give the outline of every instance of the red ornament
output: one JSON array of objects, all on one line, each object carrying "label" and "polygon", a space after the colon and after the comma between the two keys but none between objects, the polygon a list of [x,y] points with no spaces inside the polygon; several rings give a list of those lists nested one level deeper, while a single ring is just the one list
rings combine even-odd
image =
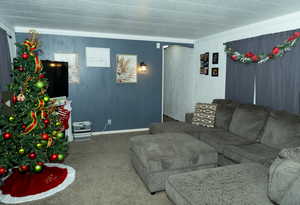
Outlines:
[{"label": "red ornament", "polygon": [[28,158],[33,159],[35,159],[37,157],[36,153],[33,152],[28,154]]},{"label": "red ornament", "polygon": [[255,55],[251,57],[251,60],[255,62],[257,62],[259,59],[259,57]]},{"label": "red ornament", "polygon": [[238,58],[237,56],[233,55],[231,57],[232,60],[236,61]]},{"label": "red ornament", "polygon": [[42,116],[45,118],[49,117],[47,116],[49,115],[45,112],[42,112]]},{"label": "red ornament", "polygon": [[44,74],[40,74],[39,77],[39,79],[41,79],[45,78],[45,75]]},{"label": "red ornament", "polygon": [[30,56],[26,53],[24,53],[20,56],[24,59],[28,59],[29,57]]},{"label": "red ornament", "polygon": [[50,120],[49,119],[45,119],[44,121],[43,119],[44,124],[46,124],[46,125],[50,123]]},{"label": "red ornament", "polygon": [[50,160],[53,161],[57,160],[58,159],[58,155],[57,154],[53,154],[50,156]]},{"label": "red ornament", "polygon": [[29,166],[27,165],[23,165],[19,166],[19,171],[20,171],[24,172],[29,170]]},{"label": "red ornament", "polygon": [[4,132],[6,133],[3,133],[3,138],[6,140],[11,138],[12,136],[12,134],[8,132]]},{"label": "red ornament", "polygon": [[24,129],[27,127],[24,123],[22,126],[23,130]]},{"label": "red ornament", "polygon": [[42,166],[44,166],[44,162],[38,162],[35,164]]},{"label": "red ornament", "polygon": [[47,141],[48,140],[50,136],[46,133],[44,133],[40,136],[42,136],[42,140],[46,140]]},{"label": "red ornament", "polygon": [[0,167],[0,175],[2,175],[6,173],[7,171],[7,169],[2,167]]},{"label": "red ornament", "polygon": [[14,96],[12,98],[12,103],[15,104],[17,102],[17,98],[18,97]]},{"label": "red ornament", "polygon": [[23,66],[19,66],[17,69],[18,71],[22,72],[26,71],[25,70]]},{"label": "red ornament", "polygon": [[255,54],[251,52],[247,52],[245,55],[245,57],[250,58],[254,56],[255,56]]},{"label": "red ornament", "polygon": [[277,55],[280,51],[281,50],[277,47],[274,47],[272,51],[273,56],[274,55]]}]

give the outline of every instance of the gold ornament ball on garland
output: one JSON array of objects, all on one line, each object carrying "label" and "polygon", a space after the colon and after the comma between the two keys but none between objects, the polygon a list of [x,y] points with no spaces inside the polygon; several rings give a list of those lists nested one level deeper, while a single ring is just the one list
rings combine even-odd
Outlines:
[{"label": "gold ornament ball on garland", "polygon": [[40,165],[35,165],[34,170],[35,172],[39,172],[43,170],[41,169],[44,168]]},{"label": "gold ornament ball on garland", "polygon": [[64,155],[62,154],[58,154],[58,160],[61,161],[64,159]]},{"label": "gold ornament ball on garland", "polygon": [[9,121],[14,121],[15,118],[12,116],[10,116],[9,119]]},{"label": "gold ornament ball on garland", "polygon": [[46,96],[43,98],[45,102],[49,101],[50,97],[49,99],[49,96]]},{"label": "gold ornament ball on garland", "polygon": [[38,81],[35,85],[36,87],[41,89],[42,88],[45,86],[44,82],[40,81]]},{"label": "gold ornament ball on garland", "polygon": [[57,135],[58,138],[60,138],[64,136],[65,135],[61,132],[58,132]]},{"label": "gold ornament ball on garland", "polygon": [[56,126],[60,126],[62,124],[60,122],[56,122],[55,124]]},{"label": "gold ornament ball on garland", "polygon": [[57,131],[53,131],[52,134],[53,135],[55,136],[57,133]]},{"label": "gold ornament ball on garland", "polygon": [[19,148],[19,154],[21,154],[21,155],[25,153],[25,149],[21,148],[20,150]]},{"label": "gold ornament ball on garland", "polygon": [[43,144],[39,143],[37,145],[36,143],[36,147],[39,149],[42,148]]}]

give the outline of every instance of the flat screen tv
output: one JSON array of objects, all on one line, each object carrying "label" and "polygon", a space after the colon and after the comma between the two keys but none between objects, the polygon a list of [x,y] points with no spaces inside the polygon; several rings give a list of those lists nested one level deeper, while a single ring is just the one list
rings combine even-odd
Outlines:
[{"label": "flat screen tv", "polygon": [[66,96],[67,97],[69,96],[68,81],[68,63],[66,62],[51,61],[47,60],[42,60],[43,69],[45,73],[45,75],[48,80],[48,87],[47,92],[50,98]]}]

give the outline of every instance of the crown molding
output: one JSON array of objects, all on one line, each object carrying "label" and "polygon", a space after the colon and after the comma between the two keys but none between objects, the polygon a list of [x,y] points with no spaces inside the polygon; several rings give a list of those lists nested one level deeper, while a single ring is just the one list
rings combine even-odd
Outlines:
[{"label": "crown molding", "polygon": [[41,34],[61,35],[70,36],[88,37],[103,38],[116,39],[133,40],[152,41],[176,43],[183,43],[194,44],[194,39],[173,38],[165,37],[148,36],[138,35],[128,35],[124,34],[108,33],[90,32],[80,31],[64,30],[54,29],[42,28],[38,28],[24,27],[16,26],[15,28],[15,32],[23,33],[27,33],[28,31],[33,29],[37,31]]}]

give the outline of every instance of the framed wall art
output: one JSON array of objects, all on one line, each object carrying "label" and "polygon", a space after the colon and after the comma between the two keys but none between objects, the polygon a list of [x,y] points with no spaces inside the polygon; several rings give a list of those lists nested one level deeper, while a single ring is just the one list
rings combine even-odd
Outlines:
[{"label": "framed wall art", "polygon": [[117,56],[116,54],[116,82],[119,83],[137,83],[137,55],[118,54]]},{"label": "framed wall art", "polygon": [[212,64],[218,64],[219,62],[219,53],[213,53],[212,58]]},{"label": "framed wall art", "polygon": [[219,75],[219,68],[215,67],[213,69],[212,67],[211,76],[214,77],[218,77]]}]

